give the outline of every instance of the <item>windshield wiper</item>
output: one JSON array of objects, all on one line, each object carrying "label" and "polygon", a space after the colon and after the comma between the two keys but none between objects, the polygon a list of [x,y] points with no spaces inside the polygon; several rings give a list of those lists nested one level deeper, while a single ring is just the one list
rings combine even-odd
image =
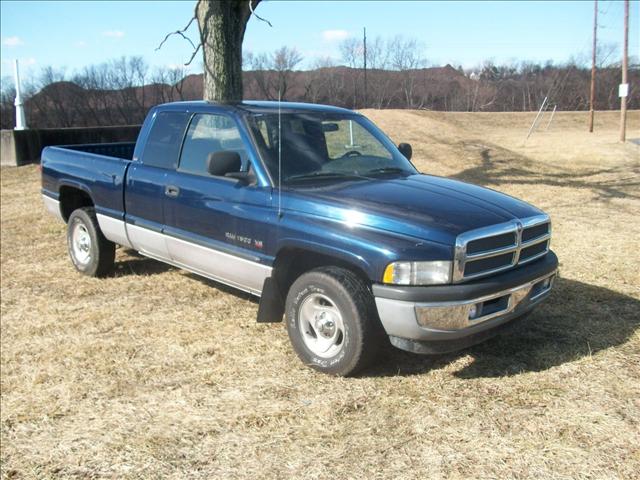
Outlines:
[{"label": "windshield wiper", "polygon": [[362,179],[363,177],[359,175],[349,173],[331,172],[315,172],[311,173],[291,176],[286,178],[285,182],[314,179],[320,179],[327,178],[325,179],[337,178],[344,179],[353,178]]},{"label": "windshield wiper", "polygon": [[410,173],[406,170],[398,167],[381,167],[383,168],[378,168],[370,170],[365,173],[365,175],[368,175],[380,173],[384,174],[385,173]]}]

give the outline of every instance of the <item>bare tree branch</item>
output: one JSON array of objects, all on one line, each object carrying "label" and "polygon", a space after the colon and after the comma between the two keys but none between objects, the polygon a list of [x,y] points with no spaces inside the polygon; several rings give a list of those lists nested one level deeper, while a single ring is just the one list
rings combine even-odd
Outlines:
[{"label": "bare tree branch", "polygon": [[202,41],[196,46],[191,39],[184,34],[184,33],[197,18],[195,14],[189,21],[185,27],[181,29],[174,32],[168,33],[163,40],[155,50],[157,51],[160,50],[164,43],[173,35],[179,35],[190,43],[194,50],[190,58],[184,65],[187,66],[191,64],[191,63],[202,46]]},{"label": "bare tree branch", "polygon": [[262,21],[266,23],[271,27],[273,28],[273,26],[270,21],[266,20],[265,18],[261,17],[255,13],[254,9],[253,0],[249,0],[249,7],[252,15],[256,17],[257,19]]},{"label": "bare tree branch", "polygon": [[191,39],[187,37],[184,33],[190,26],[196,18],[195,14],[189,21],[187,25],[182,29],[174,32],[168,33],[156,49],[156,51],[160,50],[164,43],[168,40],[170,36],[175,35],[179,35],[190,43],[195,50],[196,46]]},{"label": "bare tree branch", "polygon": [[184,66],[187,66],[191,64],[191,63],[194,59],[196,55],[202,46],[202,43],[200,43],[195,49],[192,54],[192,55],[188,61],[188,62],[185,63]]}]

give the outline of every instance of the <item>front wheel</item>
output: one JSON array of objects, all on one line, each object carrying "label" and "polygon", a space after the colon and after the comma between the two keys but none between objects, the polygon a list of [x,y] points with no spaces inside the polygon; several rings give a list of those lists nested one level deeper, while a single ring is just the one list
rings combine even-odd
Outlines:
[{"label": "front wheel", "polygon": [[286,303],[287,330],[293,347],[297,354],[304,363],[321,372],[341,376],[348,376],[358,372],[372,361],[379,347],[382,336],[382,328],[378,320],[372,295],[364,282],[356,275],[348,270],[336,267],[323,267],[304,274],[295,281],[288,292]]},{"label": "front wheel", "polygon": [[105,238],[99,227],[94,208],[86,207],[73,211],[68,219],[67,234],[68,251],[75,268],[82,273],[89,276],[100,277],[109,273],[113,268],[115,256],[115,244]]}]

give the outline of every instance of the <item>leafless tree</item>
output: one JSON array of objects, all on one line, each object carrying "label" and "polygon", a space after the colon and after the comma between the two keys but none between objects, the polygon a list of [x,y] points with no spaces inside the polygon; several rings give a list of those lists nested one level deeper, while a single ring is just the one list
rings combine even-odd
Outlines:
[{"label": "leafless tree", "polygon": [[295,75],[294,69],[303,59],[299,52],[294,48],[283,46],[271,54],[263,53],[255,55],[250,53],[245,57],[245,62],[251,62],[252,78],[256,85],[258,91],[262,97],[271,100],[275,100],[279,98],[286,101],[291,84],[292,79]]},{"label": "leafless tree", "polygon": [[388,42],[381,36],[376,36],[374,39],[369,41],[367,47],[367,60],[369,68],[373,69],[384,70],[389,69],[390,56],[391,54]]},{"label": "leafless tree", "polygon": [[1,78],[0,85],[0,124],[2,129],[12,129],[15,125],[15,114],[14,101],[16,93],[14,82],[12,78],[7,76]]},{"label": "leafless tree", "polygon": [[315,60],[310,71],[308,71],[304,77],[306,79],[304,85],[304,100],[314,103],[323,103],[335,105],[339,105],[344,104],[345,82],[345,78],[344,71],[338,68],[337,63],[330,57],[323,57]]},{"label": "leafless tree", "polygon": [[264,52],[259,54],[250,56],[251,65],[251,69],[253,72],[253,77],[259,93],[263,98],[270,100],[277,98],[277,93],[274,94],[275,75],[272,68],[272,64],[270,56]]},{"label": "leafless tree", "polygon": [[284,46],[274,52],[272,56],[272,64],[273,68],[277,73],[277,86],[280,96],[283,100],[287,98],[287,92],[290,86],[290,81],[294,73],[294,69],[303,59],[299,52],[294,48]]},{"label": "leafless tree", "polygon": [[111,84],[118,92],[121,98],[118,108],[124,122],[129,125],[139,123],[144,119],[145,105],[145,94],[144,81],[148,72],[148,66],[141,56],[128,57],[130,58],[122,57],[111,62],[109,72],[110,76],[109,80]]},{"label": "leafless tree", "polygon": [[390,47],[390,55],[391,67],[395,70],[399,71],[401,75],[401,87],[407,108],[421,108],[425,100],[415,94],[415,88],[417,80],[416,70],[425,66],[426,60],[421,54],[423,47],[416,39],[397,36],[391,40]]},{"label": "leafless tree", "polygon": [[362,83],[361,76],[361,70],[363,67],[363,45],[362,40],[352,37],[347,37],[339,45],[342,59],[348,67],[352,69],[349,76],[351,81],[350,82],[351,99],[349,107],[354,108],[358,108],[359,93]]},{"label": "leafless tree", "polygon": [[391,51],[391,42],[386,41],[383,37],[377,36],[367,44],[367,61],[369,66],[368,83],[368,97],[371,104],[376,108],[380,109],[388,107],[393,98],[394,90],[392,87],[394,80],[393,75],[389,75],[387,71],[390,67]]},{"label": "leafless tree", "polygon": [[37,100],[34,104],[35,109],[44,115],[45,114],[51,116],[54,123],[63,127],[70,127],[74,125],[74,115],[78,113],[73,107],[74,103],[73,99],[79,87],[72,83],[67,81],[66,75],[64,69],[58,69],[48,66],[42,69],[36,80],[40,93]]}]

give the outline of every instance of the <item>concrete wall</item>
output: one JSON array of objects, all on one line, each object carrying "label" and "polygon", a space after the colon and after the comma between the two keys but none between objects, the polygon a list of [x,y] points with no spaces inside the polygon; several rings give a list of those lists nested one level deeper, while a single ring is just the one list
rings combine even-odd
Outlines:
[{"label": "concrete wall", "polygon": [[0,165],[18,166],[26,164],[39,162],[42,149],[47,146],[58,145],[97,143],[130,142],[136,140],[141,126],[136,124],[131,126],[98,127],[84,128],[34,129],[29,129],[20,131],[14,130],[1,130],[0,159]]}]

